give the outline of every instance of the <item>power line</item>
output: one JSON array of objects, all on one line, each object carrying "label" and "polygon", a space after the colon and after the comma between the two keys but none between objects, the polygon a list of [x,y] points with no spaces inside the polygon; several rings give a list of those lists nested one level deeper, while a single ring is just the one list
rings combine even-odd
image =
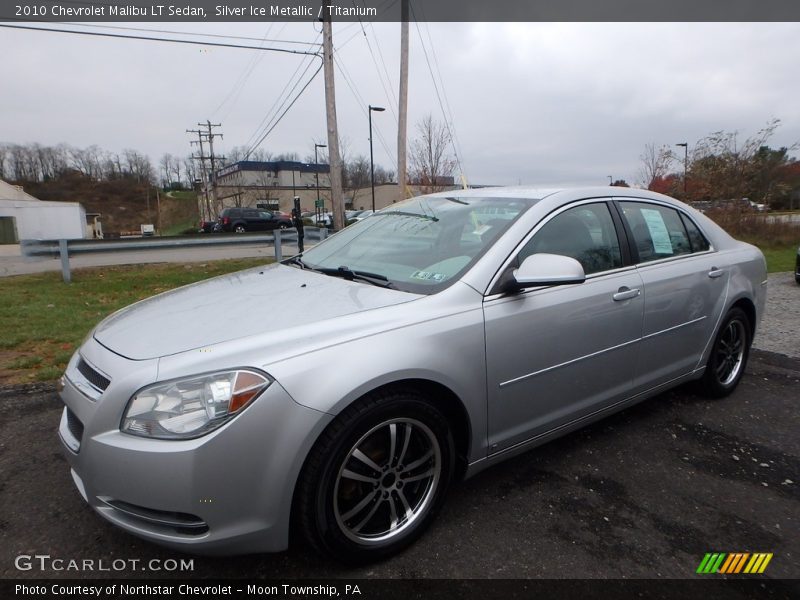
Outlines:
[{"label": "power line", "polygon": [[50,32],[111,38],[137,40],[162,42],[195,45],[219,47],[277,52],[300,55],[304,55],[319,56],[319,52],[311,52],[278,48],[252,46],[215,42],[207,42],[192,40],[184,40],[146,36],[123,35],[110,33],[81,31],[51,28],[45,28],[17,25],[0,24],[1,28],[29,30],[43,32]]},{"label": "power line", "polygon": [[[369,116],[366,107],[368,105],[357,90],[355,84],[339,57],[335,53],[334,57],[334,61],[351,92],[356,99],[358,105],[365,116]],[[386,154],[391,158],[393,163],[396,163],[396,157],[390,150],[380,130],[377,126],[373,126],[374,133],[376,134]]]},{"label": "power line", "polygon": [[[268,33],[275,23],[271,23],[267,32],[263,38],[247,36],[242,36],[193,32],[172,30],[155,29],[108,25],[99,25],[75,22],[55,22],[62,25],[68,25],[91,28],[133,31],[148,33],[159,33],[225,39],[265,42],[271,42],[300,45],[309,45],[308,41],[286,40],[275,38],[267,38]],[[34,22],[49,23],[48,21],[36,21]],[[284,22],[284,28],[288,24]],[[30,19],[24,20],[30,22]]]},{"label": "power line", "polygon": [[[456,146],[450,123],[442,99],[433,69],[429,58],[424,39],[421,33],[418,20],[414,16],[415,24],[429,71],[431,75],[438,102],[445,122],[444,124],[451,142],[459,170],[463,174],[464,173],[458,150]],[[412,14],[415,12],[412,4],[411,9]]]},{"label": "power line", "polygon": [[[252,54],[246,67],[240,74],[236,81],[220,104],[213,110],[212,115],[216,114],[230,99],[234,99],[232,105],[235,105],[235,100],[238,96],[243,88],[247,80],[252,73],[256,66],[265,55],[260,53]],[[263,44],[275,24],[271,22],[261,42]]]},{"label": "power line", "polygon": [[251,148],[246,154],[244,158],[247,159],[252,153],[277,126],[286,114],[301,96],[322,69],[324,64],[321,61],[321,64],[291,102],[272,125]]},{"label": "power line", "polygon": [[430,31],[429,23],[424,22],[424,26],[428,35],[429,43],[433,57],[433,62],[441,85],[444,102],[451,125],[451,132],[454,145],[454,149],[457,148],[457,155],[463,157],[462,149],[455,126],[455,119],[452,111],[441,71],[439,65],[438,59],[434,43]]},{"label": "power line", "polygon": [[[278,113],[289,100],[290,96],[297,88],[313,63],[313,58],[304,58],[289,79],[284,87],[278,95],[276,99],[254,131],[249,137],[245,145],[248,149],[247,154],[249,155],[255,148],[251,143],[261,135],[263,131],[269,128]],[[290,90],[289,88],[296,76],[297,78]],[[299,72],[305,64],[305,68],[301,73]]]},{"label": "power line", "polygon": [[[362,22],[359,18],[359,23],[372,60],[378,75],[379,81],[383,90],[389,105],[389,109],[397,123],[398,119],[396,111],[394,107],[397,103],[396,98],[387,90],[387,86],[384,82],[383,74],[381,71],[374,53],[367,33]],[[390,90],[391,88],[391,81],[388,76],[388,71],[385,76]],[[353,0],[352,3],[355,8],[355,1]],[[384,62],[384,71],[386,71],[386,67]],[[378,49],[380,52],[380,47],[378,43]],[[382,53],[381,55],[381,60],[383,60]]]}]

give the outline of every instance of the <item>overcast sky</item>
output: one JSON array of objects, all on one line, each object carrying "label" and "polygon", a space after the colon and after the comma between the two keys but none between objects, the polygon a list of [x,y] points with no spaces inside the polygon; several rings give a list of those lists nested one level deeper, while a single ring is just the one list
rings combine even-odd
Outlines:
[{"label": "overcast sky", "polygon": [[[608,175],[634,183],[645,143],[693,142],[716,130],[737,130],[746,138],[775,117],[783,121],[771,144],[776,147],[800,141],[800,78],[796,77],[800,52],[800,24],[665,24],[411,23],[409,138],[415,137],[417,120],[429,113],[444,120],[421,39],[452,117],[465,177],[474,184],[606,184]],[[150,155],[155,164],[163,153],[188,155],[190,137],[184,131],[207,119],[222,123],[221,152],[250,141],[305,57],[276,53],[0,29],[0,56],[4,56],[0,100],[0,142],[66,144],[83,148],[94,143],[111,152],[133,147]],[[365,24],[334,25],[334,43],[338,48],[336,82],[339,128],[351,155],[369,154],[366,104],[385,106],[388,111],[374,114],[376,163],[396,170],[396,100],[399,70],[399,23]],[[262,145],[272,153],[297,152],[303,157],[313,153],[313,142],[326,143],[323,77],[321,72]],[[309,42],[321,39],[317,23],[173,24],[134,24],[130,26]],[[223,42],[259,45],[259,41],[218,39]],[[270,42],[264,45],[301,49],[308,47]],[[315,59],[306,76],[320,63]]]}]

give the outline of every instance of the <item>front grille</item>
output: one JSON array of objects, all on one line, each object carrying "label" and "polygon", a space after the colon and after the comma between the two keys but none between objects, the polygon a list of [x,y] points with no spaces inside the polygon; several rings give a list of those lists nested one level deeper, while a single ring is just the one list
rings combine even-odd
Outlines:
[{"label": "front grille", "polygon": [[186,535],[201,535],[208,532],[208,525],[198,516],[186,513],[158,510],[134,505],[123,501],[106,498],[100,498],[105,504],[119,512],[129,521],[138,521],[139,526],[144,526],[152,530],[176,533]]},{"label": "front grille", "polygon": [[81,358],[80,358],[77,365],[77,369],[90,383],[101,391],[105,391],[110,384],[110,380],[95,370]]},{"label": "front grille", "polygon": [[84,426],[74,413],[67,407],[66,412],[67,422],[67,426],[70,432],[73,436],[78,442],[80,444],[84,430]]}]

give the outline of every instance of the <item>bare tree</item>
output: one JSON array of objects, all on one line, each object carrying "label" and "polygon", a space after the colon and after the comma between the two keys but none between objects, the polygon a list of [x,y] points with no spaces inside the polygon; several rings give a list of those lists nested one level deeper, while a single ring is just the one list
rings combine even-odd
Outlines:
[{"label": "bare tree", "polygon": [[368,193],[371,180],[370,177],[370,163],[368,158],[362,155],[360,155],[346,162],[342,162],[343,172],[342,177],[344,197],[350,200],[352,207],[357,207],[357,200],[360,192]]},{"label": "bare tree", "polygon": [[174,157],[169,153],[165,153],[160,160],[159,163],[161,183],[162,188],[169,188],[171,181],[171,176],[173,168],[173,163]]},{"label": "bare tree", "polygon": [[655,143],[646,143],[644,153],[640,155],[641,164],[638,175],[638,183],[648,189],[653,189],[654,182],[663,178],[669,173],[670,166],[675,159],[675,157],[671,149],[668,145],[663,145],[657,148]]},{"label": "bare tree", "polygon": [[0,144],[0,178],[6,179],[10,178],[8,171],[8,144]]},{"label": "bare tree", "polygon": [[134,178],[141,183],[151,183],[154,178],[152,165],[148,157],[132,149],[126,149],[122,152],[126,162],[126,170],[128,175]]},{"label": "bare tree", "polygon": [[442,190],[449,186],[447,179],[452,177],[456,167],[456,161],[449,149],[451,145],[451,135],[445,124],[435,121],[429,114],[417,123],[418,137],[411,142],[409,156],[411,182],[420,186],[424,192],[428,193]]}]

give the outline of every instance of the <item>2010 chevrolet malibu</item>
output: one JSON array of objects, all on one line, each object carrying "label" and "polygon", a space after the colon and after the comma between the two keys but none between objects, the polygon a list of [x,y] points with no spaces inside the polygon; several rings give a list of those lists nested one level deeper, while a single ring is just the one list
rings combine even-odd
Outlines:
[{"label": "2010 chevrolet malibu", "polygon": [[284,550],[291,526],[297,527],[313,546],[341,559],[364,561],[395,553],[421,535],[442,505],[449,483],[683,382],[695,380],[713,397],[731,394],[742,376],[767,293],[765,261],[758,249],[735,240],[700,213],[669,197],[641,190],[607,187],[571,190],[504,188],[447,192],[396,203],[285,262],[239,272],[161,294],[112,314],[94,329],[71,360],[60,385],[65,407],[59,430],[77,489],[94,510],[123,529],[152,541],[189,552],[227,554]]}]

